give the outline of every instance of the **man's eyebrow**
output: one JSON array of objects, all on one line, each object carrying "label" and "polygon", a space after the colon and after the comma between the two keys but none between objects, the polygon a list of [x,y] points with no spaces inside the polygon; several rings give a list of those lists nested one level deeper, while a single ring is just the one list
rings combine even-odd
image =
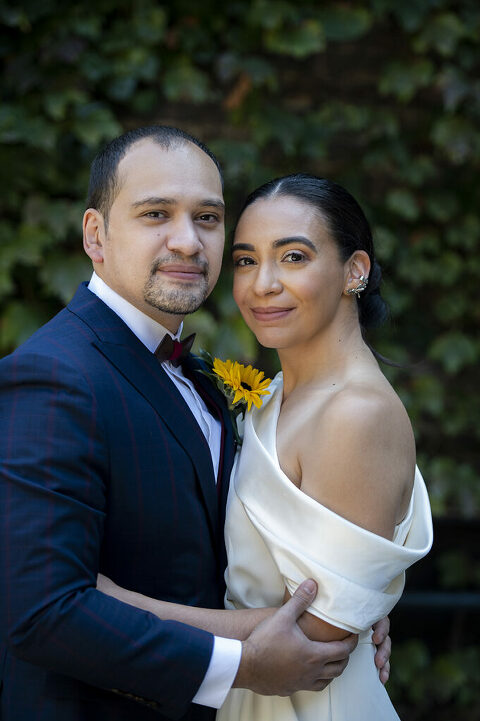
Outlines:
[{"label": "man's eyebrow", "polygon": [[[132,207],[136,208],[144,206],[167,205],[172,206],[178,204],[178,201],[173,198],[153,196],[140,199],[132,203]],[[217,199],[207,199],[200,200],[198,204],[201,207],[210,207],[216,208],[224,212],[225,210],[225,206],[223,202]]]},{"label": "man's eyebrow", "polygon": [[217,208],[223,212],[225,211],[225,204],[221,201],[217,199],[206,199],[199,202],[200,206]]},{"label": "man's eyebrow", "polygon": [[154,196],[149,197],[140,199],[132,203],[132,207],[140,207],[146,205],[172,205],[177,204],[175,200],[171,198],[166,198]]},{"label": "man's eyebrow", "polygon": [[[317,249],[311,240],[304,236],[289,236],[287,237],[278,239],[273,242],[273,247],[277,248],[292,244],[299,244],[304,245],[316,253]],[[254,251],[255,249],[254,245],[246,243],[235,243],[232,247],[232,252],[237,250],[250,251]]]}]

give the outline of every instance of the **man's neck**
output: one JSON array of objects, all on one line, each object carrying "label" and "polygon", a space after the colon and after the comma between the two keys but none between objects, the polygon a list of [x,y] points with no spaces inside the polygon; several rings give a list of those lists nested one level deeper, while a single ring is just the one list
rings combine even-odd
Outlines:
[{"label": "man's neck", "polygon": [[120,295],[114,290],[99,276],[94,272],[87,288],[103,301],[110,309],[116,313],[147,348],[152,352],[154,351],[166,333],[169,333],[172,337],[176,339],[180,338],[183,327],[182,321],[176,333],[174,333],[156,320],[136,307]]}]

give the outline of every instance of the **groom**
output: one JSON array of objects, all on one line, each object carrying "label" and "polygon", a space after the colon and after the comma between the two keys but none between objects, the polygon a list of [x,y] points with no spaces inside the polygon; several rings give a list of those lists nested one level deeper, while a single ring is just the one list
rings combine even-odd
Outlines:
[{"label": "groom", "polygon": [[[103,573],[121,585],[152,597],[185,604],[221,609],[224,571],[223,519],[235,446],[224,400],[201,374],[195,372],[196,361],[178,341],[183,316],[196,310],[212,290],[219,275],[224,241],[224,210],[220,169],[211,152],[195,139],[174,128],[157,126],[131,131],[112,142],[93,162],[83,242],[95,270],[90,283],[81,285],[71,303],[10,356],[0,361],[0,511],[0,676],[2,721],[66,721],[182,719],[201,721],[211,719],[232,684],[268,694],[288,694],[298,689],[321,689],[343,670],[355,642],[316,643],[308,641],[294,623],[316,593],[304,583],[289,603],[252,631],[245,643],[215,636],[183,624],[164,621],[97,591],[96,574]],[[161,342],[166,335],[175,340],[171,354]],[[235,612],[230,612],[233,636]]]}]

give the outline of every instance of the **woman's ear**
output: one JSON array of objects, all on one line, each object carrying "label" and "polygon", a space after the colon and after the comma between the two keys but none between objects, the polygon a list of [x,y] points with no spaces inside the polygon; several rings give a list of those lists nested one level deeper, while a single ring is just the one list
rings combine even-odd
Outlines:
[{"label": "woman's ear", "polygon": [[103,263],[104,259],[104,250],[106,234],[105,227],[105,223],[102,214],[95,209],[90,208],[85,211],[83,219],[83,246],[86,253],[91,259],[94,264],[99,263]]},{"label": "woman's ear", "polygon": [[344,294],[351,295],[358,287],[363,285],[362,290],[366,287],[371,266],[370,259],[366,251],[360,250],[356,250],[346,263],[346,280],[344,290]]}]

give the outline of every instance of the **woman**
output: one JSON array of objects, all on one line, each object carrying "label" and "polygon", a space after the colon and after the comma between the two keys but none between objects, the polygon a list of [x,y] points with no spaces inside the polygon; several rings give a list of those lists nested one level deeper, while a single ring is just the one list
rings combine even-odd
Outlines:
[{"label": "woman", "polygon": [[361,635],[345,672],[321,693],[300,692],[288,698],[263,697],[241,689],[232,690],[219,714],[219,721],[350,721],[391,720],[398,718],[374,667],[370,625],[391,610],[403,591],[404,569],[427,553],[433,541],[430,510],[423,479],[415,466],[415,442],[405,409],[380,369],[364,338],[361,330],[382,321],[387,313],[379,292],[381,272],[375,260],[370,227],[360,207],[347,190],[327,180],[301,174],[269,182],[248,197],[236,229],[233,248],[234,297],[245,320],[263,346],[277,348],[282,368],[260,410],[247,415],[244,443],[233,481],[227,514],[227,607],[236,608],[274,605],[293,592],[304,577],[313,576],[319,585],[318,597],[303,621],[307,635],[323,640],[345,637],[350,631]]},{"label": "woman", "polygon": [[[248,197],[233,237],[234,296],[244,318],[263,346],[277,348],[282,367],[260,409],[247,414],[242,451],[234,472],[227,511],[226,540],[228,559],[226,608],[278,607],[306,577],[314,577],[319,589],[315,603],[300,621],[307,635],[318,640],[342,639],[352,632],[361,634],[345,672],[320,693],[299,692],[288,698],[260,696],[243,689],[232,689],[218,715],[219,721],[387,721],[398,718],[374,667],[371,625],[391,610],[404,589],[404,569],[427,553],[432,541],[431,515],[423,481],[415,465],[415,443],[406,410],[382,373],[361,331],[383,320],[386,308],[379,294],[380,270],[375,260],[370,229],[361,209],[349,193],[333,182],[302,174],[271,181]],[[195,623],[191,616],[181,620]]]}]

